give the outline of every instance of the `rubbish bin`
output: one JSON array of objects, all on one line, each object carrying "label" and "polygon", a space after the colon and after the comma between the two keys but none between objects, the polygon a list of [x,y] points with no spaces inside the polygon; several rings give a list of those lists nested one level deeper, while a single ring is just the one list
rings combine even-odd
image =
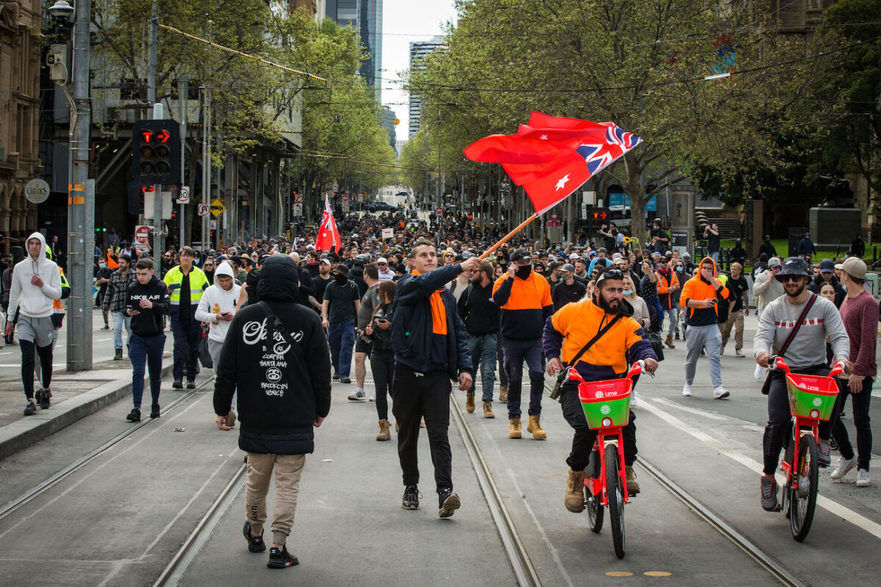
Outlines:
[{"label": "rubbish bin", "polygon": [[866,286],[870,291],[874,297],[878,298],[881,293],[879,290],[879,274],[874,272],[867,272],[865,277],[866,281]]}]

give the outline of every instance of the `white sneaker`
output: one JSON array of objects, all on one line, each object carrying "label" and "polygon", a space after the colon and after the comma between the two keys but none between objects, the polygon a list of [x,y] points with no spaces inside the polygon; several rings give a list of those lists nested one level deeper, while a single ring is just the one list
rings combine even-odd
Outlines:
[{"label": "white sneaker", "polygon": [[630,407],[634,407],[639,404],[638,403],[638,399],[637,394],[635,390],[634,389],[631,393],[630,398]]},{"label": "white sneaker", "polygon": [[691,397],[692,395],[692,386],[689,384],[685,384],[682,391],[682,396],[685,397]]},{"label": "white sneaker", "polygon": [[356,388],[355,392],[349,395],[348,394],[348,399],[352,401],[363,401],[367,399],[365,393],[362,388]]},{"label": "white sneaker", "polygon": [[856,456],[850,459],[846,459],[842,457],[839,457],[837,464],[830,476],[831,479],[842,479],[856,464]]},{"label": "white sneaker", "polygon": [[759,365],[757,364],[754,371],[754,377],[757,379],[762,379],[765,375],[765,369]]},{"label": "white sneaker", "polygon": [[735,350],[735,356],[739,358],[744,358],[745,356],[745,354],[740,350]]},{"label": "white sneaker", "polygon": [[725,388],[720,385],[715,388],[713,394],[715,399],[724,399],[729,397],[729,392]]},{"label": "white sneaker", "polygon": [[858,469],[856,485],[858,487],[868,487],[871,483],[869,475],[869,471],[864,469]]}]

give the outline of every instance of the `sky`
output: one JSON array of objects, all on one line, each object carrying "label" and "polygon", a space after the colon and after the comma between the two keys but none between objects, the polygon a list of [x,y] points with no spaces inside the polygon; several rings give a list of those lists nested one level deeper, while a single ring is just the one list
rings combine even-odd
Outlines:
[{"label": "sky", "polygon": [[383,0],[382,77],[382,103],[391,106],[400,122],[396,129],[396,135],[398,142],[408,138],[409,95],[396,80],[409,66],[409,42],[428,40],[432,36],[441,34],[443,25],[454,20],[456,15],[454,0]]}]

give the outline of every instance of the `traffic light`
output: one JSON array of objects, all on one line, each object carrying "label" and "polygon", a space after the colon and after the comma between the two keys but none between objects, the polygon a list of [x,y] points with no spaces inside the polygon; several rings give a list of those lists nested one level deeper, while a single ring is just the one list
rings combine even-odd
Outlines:
[{"label": "traffic light", "polygon": [[164,120],[146,120],[135,122],[132,129],[134,150],[132,175],[135,180],[142,185],[160,184],[167,185],[175,184],[180,182],[180,145],[179,126],[177,122],[170,119]]},{"label": "traffic light", "polygon": [[596,224],[602,224],[610,222],[611,218],[611,214],[608,208],[592,208],[588,210],[588,220]]}]

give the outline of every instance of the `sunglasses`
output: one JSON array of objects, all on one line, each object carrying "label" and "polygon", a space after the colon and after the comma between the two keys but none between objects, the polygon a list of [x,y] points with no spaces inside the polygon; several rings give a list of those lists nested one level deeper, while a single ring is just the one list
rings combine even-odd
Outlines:
[{"label": "sunglasses", "polygon": [[774,270],[778,270],[782,269],[782,266],[772,266],[771,269]]},{"label": "sunglasses", "polygon": [[788,275],[781,278],[780,277],[780,281],[785,283],[790,281],[797,282],[801,280],[804,276],[792,275]]}]

